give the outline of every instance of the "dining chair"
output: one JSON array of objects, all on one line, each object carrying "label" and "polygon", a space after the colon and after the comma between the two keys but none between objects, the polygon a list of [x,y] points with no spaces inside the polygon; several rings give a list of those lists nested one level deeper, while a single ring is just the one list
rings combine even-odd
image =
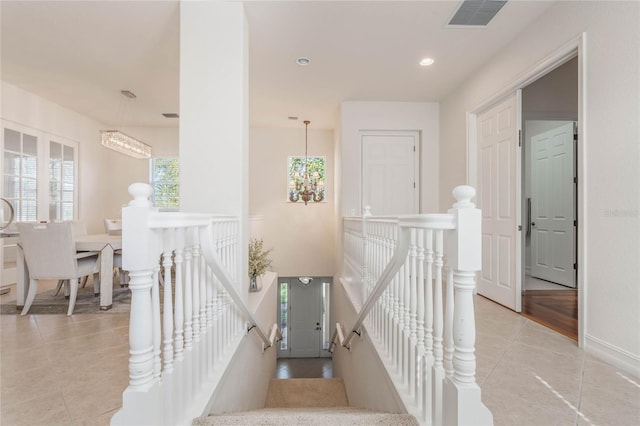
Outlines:
[{"label": "dining chair", "polygon": [[98,255],[93,252],[76,252],[75,243],[73,235],[73,228],[70,222],[61,223],[19,223],[20,243],[29,272],[30,279],[29,288],[24,307],[20,315],[27,314],[35,298],[39,279],[68,280],[70,291],[67,315],[72,315],[75,306],[78,289],[78,282],[81,277],[93,274],[96,281],[99,270]]},{"label": "dining chair", "polygon": [[[84,236],[88,235],[85,222],[81,220],[73,220],[68,222],[72,224],[72,230],[74,239],[78,237]],[[60,290],[65,282],[65,280],[59,280],[56,288],[54,292],[54,296],[57,296]],[[84,276],[81,280],[80,284],[83,289],[88,281],[88,276]],[[94,293],[100,292],[95,288],[98,287],[99,289],[99,283],[94,281]],[[65,297],[69,298],[69,292],[67,288],[65,288]],[[54,219],[53,223],[62,223],[67,221],[55,221]]]},{"label": "dining chair", "polygon": [[[116,271],[120,281],[120,287],[124,287],[128,285],[128,273],[122,270],[122,251],[117,249],[114,253],[114,257],[113,262],[114,270]],[[105,232],[110,235],[122,235],[122,219],[104,219],[104,224]]]},{"label": "dining chair", "polygon": [[110,235],[122,235],[122,223],[121,219],[104,219],[104,224],[105,232]]}]

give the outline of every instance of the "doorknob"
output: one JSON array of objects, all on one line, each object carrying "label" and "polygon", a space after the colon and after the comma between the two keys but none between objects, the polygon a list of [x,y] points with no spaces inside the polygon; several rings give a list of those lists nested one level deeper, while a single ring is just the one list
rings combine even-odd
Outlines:
[{"label": "doorknob", "polygon": [[320,323],[318,322],[317,321],[315,330],[321,330]]}]

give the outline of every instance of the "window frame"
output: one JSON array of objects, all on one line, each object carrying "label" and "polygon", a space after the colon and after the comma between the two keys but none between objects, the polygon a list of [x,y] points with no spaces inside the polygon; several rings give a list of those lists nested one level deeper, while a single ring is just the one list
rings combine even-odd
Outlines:
[{"label": "window frame", "polygon": [[[286,202],[293,204],[304,203],[302,199],[297,200],[299,201],[294,202],[289,199],[290,191],[289,183],[294,177],[291,173],[291,163],[292,159],[296,158],[305,159],[305,155],[289,155],[287,158],[286,171]],[[320,177],[320,180],[324,182],[323,190],[323,200],[318,203],[326,203],[327,201],[327,157],[322,155],[314,155],[312,156],[306,156],[309,160],[314,159],[318,159],[322,160],[323,164],[323,173]],[[314,204],[316,202],[310,201]]]},{"label": "window frame", "polygon": [[[153,206],[158,208],[161,211],[179,211],[180,207],[180,164],[178,156],[165,156],[161,157],[153,157],[149,159],[149,183],[154,190],[151,197],[151,201]],[[177,184],[178,190],[177,199],[178,201],[176,206],[166,206],[158,207],[156,204],[155,193],[156,193],[154,185],[158,183],[173,184]],[[155,181],[155,160],[174,160],[178,162],[178,172],[177,181]]]}]

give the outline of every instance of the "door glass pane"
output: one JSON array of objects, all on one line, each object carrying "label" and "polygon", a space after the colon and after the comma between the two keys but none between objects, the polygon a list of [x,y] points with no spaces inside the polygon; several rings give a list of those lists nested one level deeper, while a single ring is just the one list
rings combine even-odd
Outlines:
[{"label": "door glass pane", "polygon": [[21,221],[36,221],[36,200],[23,200],[19,205],[20,217],[19,215]]},{"label": "door glass pane", "polygon": [[63,160],[66,162],[74,162],[74,148],[70,147],[65,145],[63,149],[64,151],[63,156]]},{"label": "door glass pane", "polygon": [[21,152],[20,139],[20,133],[8,128],[4,128],[4,149],[19,153]]},{"label": "door glass pane", "polygon": [[13,199],[18,198],[19,190],[19,178],[12,176],[4,176],[4,197],[6,198]]},{"label": "door glass pane", "polygon": [[288,289],[289,291],[288,283],[282,282],[280,285],[280,294],[279,292],[280,300],[280,318],[279,325],[282,335],[282,339],[280,343],[280,350],[286,350],[288,347],[288,310],[289,296]]},{"label": "door glass pane", "polygon": [[330,282],[323,282],[322,285],[322,337],[322,347],[324,350],[328,350],[330,345],[331,336],[330,309]]},{"label": "door glass pane", "polygon": [[23,134],[23,153],[35,156],[37,156],[38,152],[37,151],[37,137],[35,136],[30,135],[26,134]]},{"label": "door glass pane", "polygon": [[18,175],[20,171],[20,155],[16,154],[5,151],[4,160],[4,173],[7,175]]},{"label": "door glass pane", "polygon": [[73,220],[74,216],[73,207],[73,203],[63,203],[62,206],[62,210],[61,219],[64,220]]},{"label": "door glass pane", "polygon": [[22,159],[22,173],[23,177],[27,177],[35,179],[37,175],[37,157],[31,156],[24,156]]}]

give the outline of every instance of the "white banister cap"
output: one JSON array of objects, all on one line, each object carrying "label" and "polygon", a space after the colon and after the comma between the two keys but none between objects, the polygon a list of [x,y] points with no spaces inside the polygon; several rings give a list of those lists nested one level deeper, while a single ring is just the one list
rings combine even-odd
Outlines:
[{"label": "white banister cap", "polygon": [[473,187],[466,185],[462,185],[454,188],[452,192],[453,196],[456,201],[453,206],[455,208],[474,208],[475,204],[471,202],[471,199],[475,197],[476,191]]},{"label": "white banister cap", "polygon": [[128,193],[132,196],[133,200],[129,202],[129,206],[151,206],[150,196],[153,192],[152,188],[149,184],[143,183],[132,183],[128,188]]}]

